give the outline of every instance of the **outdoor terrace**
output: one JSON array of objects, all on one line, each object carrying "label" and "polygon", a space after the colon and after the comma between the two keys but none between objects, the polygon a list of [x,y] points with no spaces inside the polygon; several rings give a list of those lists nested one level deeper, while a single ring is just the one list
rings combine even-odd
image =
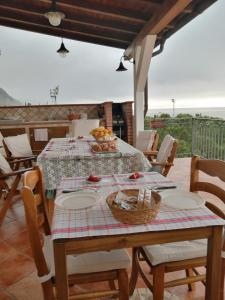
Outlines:
[{"label": "outdoor terrace", "polygon": [[[8,214],[0,230],[0,300],[39,300],[43,299],[42,296],[41,286],[37,279],[35,265],[33,261],[28,239],[24,215],[24,208],[19,195],[15,200],[17,200],[13,208]],[[171,170],[168,177],[177,182],[183,189],[188,190],[189,186],[190,158],[179,158],[175,160],[175,165]],[[188,292],[187,286],[184,286],[167,289],[178,296],[183,300],[191,299],[195,300],[199,299],[203,299],[204,293],[204,286],[200,283],[196,283],[196,290],[192,292]],[[145,287],[141,279],[139,279],[138,287]],[[167,276],[171,276],[169,273]]]}]

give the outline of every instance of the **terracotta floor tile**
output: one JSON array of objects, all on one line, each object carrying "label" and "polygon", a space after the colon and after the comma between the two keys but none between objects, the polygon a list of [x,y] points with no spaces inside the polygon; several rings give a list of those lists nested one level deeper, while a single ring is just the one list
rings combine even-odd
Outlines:
[{"label": "terracotta floor tile", "polygon": [[12,235],[9,238],[5,239],[6,242],[18,251],[21,252],[23,252],[27,250],[30,246],[28,235],[26,230]]},{"label": "terracotta floor tile", "polygon": [[4,291],[0,289],[0,300],[17,300],[13,297],[15,296],[10,295],[7,291]]},{"label": "terracotta floor tile", "polygon": [[16,300],[43,300],[43,298],[41,286],[37,278],[36,273],[32,273],[32,274],[26,277],[14,284],[10,286],[7,290],[8,292],[14,296]]},{"label": "terracotta floor tile", "polygon": [[1,269],[0,276],[0,286],[4,287],[8,287],[22,279],[30,273],[35,271],[35,266],[32,260],[28,257],[24,255],[19,254],[15,254],[10,257],[10,258],[6,259],[0,263],[0,271]]},{"label": "terracotta floor tile", "polygon": [[7,243],[4,241],[0,241],[0,262],[1,262],[10,257],[16,254],[16,250]]},{"label": "terracotta floor tile", "polygon": [[5,220],[1,227],[0,228],[0,239],[4,239],[3,240],[10,238],[12,235],[20,233],[26,230],[26,225],[16,220],[12,220],[8,223],[5,223]]}]

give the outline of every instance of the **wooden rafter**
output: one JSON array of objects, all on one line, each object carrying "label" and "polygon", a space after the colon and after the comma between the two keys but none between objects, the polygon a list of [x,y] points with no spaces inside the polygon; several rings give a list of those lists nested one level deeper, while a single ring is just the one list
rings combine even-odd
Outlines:
[{"label": "wooden rafter", "polygon": [[149,35],[156,35],[162,30],[178,15],[193,1],[191,0],[168,0],[162,5],[159,13],[154,15],[154,17],[149,20],[127,49],[124,54],[128,57],[132,57],[135,44],[137,44],[142,40],[144,36]]},{"label": "wooden rafter", "polygon": [[[124,42],[129,43],[134,37],[136,33],[129,33],[121,31],[114,31],[110,29],[106,28],[101,28],[93,26],[86,24],[81,24],[73,22],[69,20],[64,20],[63,31],[72,31],[75,33],[81,32],[85,34],[97,36],[102,37],[108,39],[113,39]],[[15,21],[22,22],[28,24],[39,25],[47,29],[53,27],[49,23],[47,19],[40,15],[31,15],[26,12],[20,13],[19,15],[14,11],[7,8],[3,8],[0,4],[0,15],[2,19],[7,18],[5,19]]]},{"label": "wooden rafter", "polygon": [[74,31],[65,31],[60,28],[51,27],[46,29],[46,27],[41,25],[37,25],[30,23],[31,24],[12,20],[0,17],[0,25],[2,25],[13,28],[16,28],[33,32],[42,33],[53,36],[62,37],[67,38],[73,40],[83,41],[96,44],[114,47],[117,48],[126,48],[127,42],[111,39],[105,39],[101,37],[92,35],[86,35],[82,33],[77,32],[77,33],[72,32]]}]

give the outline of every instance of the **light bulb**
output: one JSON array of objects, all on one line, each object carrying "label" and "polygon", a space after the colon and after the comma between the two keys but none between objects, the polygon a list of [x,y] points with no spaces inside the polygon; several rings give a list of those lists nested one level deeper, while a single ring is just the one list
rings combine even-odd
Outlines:
[{"label": "light bulb", "polygon": [[54,11],[49,11],[51,12],[47,12],[45,15],[45,17],[47,17],[49,21],[49,22],[52,26],[56,26],[55,27],[60,25],[61,21],[65,16],[65,14],[60,12]]}]

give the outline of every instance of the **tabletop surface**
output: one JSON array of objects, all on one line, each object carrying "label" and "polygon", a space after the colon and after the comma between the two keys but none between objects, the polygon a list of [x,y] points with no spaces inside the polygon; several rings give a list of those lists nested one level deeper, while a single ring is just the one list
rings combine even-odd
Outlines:
[{"label": "tabletop surface", "polygon": [[52,139],[38,157],[37,162],[42,167],[46,188],[48,190],[53,190],[57,188],[63,177],[80,176],[87,176],[91,174],[101,175],[126,173],[138,171],[149,171],[151,167],[151,164],[141,151],[128,144],[120,139],[117,140],[119,152],[115,153],[111,153],[97,154],[91,151],[91,145],[89,145],[95,141],[92,137],[82,139],[66,138]]},{"label": "tabletop surface", "polygon": [[143,155],[142,152],[135,148],[129,144],[118,138],[117,139],[117,144],[118,152],[111,153],[113,152],[97,153],[91,150],[91,144],[95,143],[95,139],[91,137],[86,137],[82,139],[72,138],[59,138],[51,139],[42,152],[38,157],[38,160],[53,159],[58,159],[59,157],[63,159],[69,159],[73,158],[82,159],[99,159],[107,157],[112,157],[131,156],[139,154]]},{"label": "tabletop surface", "polygon": [[64,209],[56,205],[52,227],[52,239],[69,238],[74,238],[116,235],[137,233],[153,231],[161,231],[190,228],[220,225],[224,225],[225,221],[220,218],[211,212],[208,208],[204,207],[198,209],[186,210],[173,209],[162,204],[156,219],[146,224],[140,225],[135,225],[123,224],[117,221],[113,216],[106,202],[106,197],[111,193],[119,190],[133,188],[139,188],[145,186],[151,187],[156,185],[160,186],[171,186],[175,183],[155,172],[142,172],[143,177],[134,182],[129,180],[129,174],[119,174],[102,176],[102,180],[98,183],[94,184],[88,184],[85,177],[65,178],[62,180],[57,193],[57,197],[65,190],[77,188],[81,188],[85,190],[92,189],[96,191],[99,195],[100,199],[96,205],[89,209],[77,210],[70,210]]}]

